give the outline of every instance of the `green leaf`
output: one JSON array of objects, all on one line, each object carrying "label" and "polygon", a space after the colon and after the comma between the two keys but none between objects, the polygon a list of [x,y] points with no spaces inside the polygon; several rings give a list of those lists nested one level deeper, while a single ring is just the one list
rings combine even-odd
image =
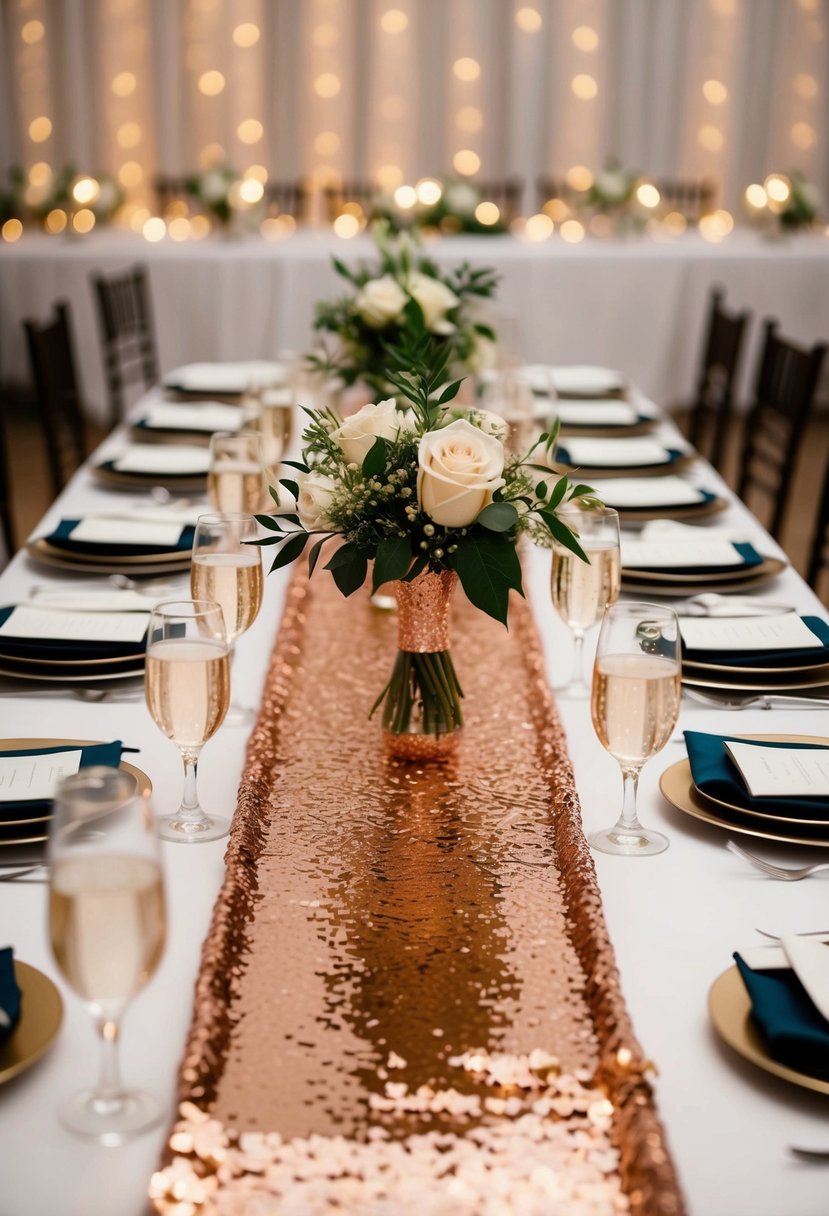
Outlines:
[{"label": "green leaf", "polygon": [[295,500],[297,500],[299,496],[299,486],[297,482],[291,479],[280,479],[279,484],[285,488],[292,495]]},{"label": "green leaf", "polygon": [[280,497],[278,489],[270,484],[268,487],[268,491],[276,506],[279,507],[280,505]]},{"label": "green leaf", "polygon": [[384,583],[400,579],[407,573],[411,560],[411,544],[408,536],[387,538],[379,543],[374,561],[372,588],[373,594]]},{"label": "green leaf", "polygon": [[496,341],[496,333],[492,328],[484,324],[478,323],[473,326],[476,333],[492,341]]},{"label": "green leaf", "polygon": [[411,582],[422,573],[428,564],[428,557],[422,554],[415,558],[407,572],[403,577],[402,581],[407,582]]},{"label": "green leaf", "polygon": [[519,516],[515,507],[509,502],[498,501],[490,503],[479,514],[475,522],[493,532],[500,533],[507,532],[518,523]]},{"label": "green leaf", "polygon": [[570,498],[579,498],[586,495],[596,497],[596,491],[592,487],[582,484],[578,484],[572,488]]},{"label": "green leaf", "polygon": [[291,534],[286,540],[282,548],[275,558],[270,568],[269,574],[289,564],[301,555],[310,536],[304,531]]},{"label": "green leaf", "polygon": [[540,514],[553,537],[582,560],[589,563],[589,559],[579,544],[575,536],[567,526],[551,512],[543,510]]},{"label": "green leaf", "polygon": [[[332,576],[338,588],[346,598],[364,584],[367,573],[368,560],[366,555],[352,546],[353,552],[349,561],[341,564],[331,570]],[[331,568],[330,564],[325,568]]]},{"label": "green leaf", "polygon": [[342,277],[356,286],[360,286],[359,280],[349,269],[345,264],[336,257],[332,255],[332,262],[336,271]]},{"label": "green leaf", "polygon": [[313,575],[317,563],[320,556],[323,545],[328,541],[335,538],[336,533],[332,533],[324,536],[316,542],[309,553],[308,561],[309,577]]},{"label": "green leaf", "polygon": [[245,544],[256,546],[266,546],[278,544],[287,538],[283,535],[273,535],[268,537],[242,542]]},{"label": "green leaf", "polygon": [[474,606],[505,625],[507,624],[509,591],[514,589],[523,595],[520,565],[514,545],[507,541],[481,536],[459,547],[456,557],[456,570],[465,593]]},{"label": "green leaf", "polygon": [[310,471],[309,467],[304,463],[286,459],[281,462],[282,463],[303,473],[309,473]]},{"label": "green leaf", "polygon": [[452,383],[443,391],[438,399],[437,404],[442,406],[455,398],[458,394],[463,381],[459,380]]},{"label": "green leaf", "polygon": [[548,507],[552,512],[560,504],[567,492],[569,482],[567,477],[563,476],[557,482],[548,502]]},{"label": "green leaf", "polygon": [[264,514],[258,514],[254,517],[260,525],[270,530],[279,532],[283,531],[282,525],[276,517]]},{"label": "green leaf", "polygon": [[543,501],[546,497],[548,488],[546,482],[539,482],[536,486],[535,492],[537,498]]},{"label": "green leaf", "polygon": [[361,470],[363,477],[371,478],[385,470],[387,460],[388,446],[388,441],[381,436],[377,436],[362,463]]},{"label": "green leaf", "polygon": [[425,332],[425,320],[422,308],[414,298],[410,297],[403,309],[403,314],[406,319],[413,330],[418,334]]}]

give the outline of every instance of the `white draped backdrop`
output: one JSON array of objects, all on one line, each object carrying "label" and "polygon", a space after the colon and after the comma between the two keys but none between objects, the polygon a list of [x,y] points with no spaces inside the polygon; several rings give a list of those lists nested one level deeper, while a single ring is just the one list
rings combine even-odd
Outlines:
[{"label": "white draped backdrop", "polygon": [[376,179],[390,187],[425,176],[477,169],[482,180],[518,174],[527,184],[524,210],[533,210],[535,177],[583,165],[595,171],[610,154],[632,169],[654,175],[711,176],[721,185],[720,204],[737,210],[743,187],[773,170],[801,169],[827,194],[829,166],[825,125],[829,61],[826,0],[0,0],[0,166],[46,164],[56,168],[71,160],[86,171],[118,174],[135,202],[149,202],[152,174],[189,172],[220,156],[240,172],[259,164],[275,179],[304,177],[317,186],[334,177]]}]

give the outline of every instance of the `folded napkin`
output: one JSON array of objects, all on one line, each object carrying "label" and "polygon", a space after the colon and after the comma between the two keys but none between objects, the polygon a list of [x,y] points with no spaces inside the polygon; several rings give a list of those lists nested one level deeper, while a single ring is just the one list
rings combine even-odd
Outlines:
[{"label": "folded napkin", "polygon": [[0,950],[0,1046],[9,1038],[19,1019],[21,1010],[21,992],[15,977],[13,962],[13,952],[10,946]]},{"label": "folded napkin", "polygon": [[560,365],[530,364],[521,369],[534,392],[547,393],[551,379],[558,394],[563,397],[594,397],[621,393],[625,386],[625,379],[618,371],[600,366],[582,365]]},{"label": "folded napkin", "polygon": [[[137,751],[138,749],[124,747],[120,739],[109,743],[90,744],[83,746],[68,744],[29,749],[0,750],[0,760],[15,760],[30,757],[59,755],[60,753],[81,751],[81,755],[79,769],[100,765],[105,767],[118,768],[123,753]],[[30,816],[39,810],[48,811],[51,806],[51,799],[37,798],[31,799],[22,798],[12,801],[0,801],[0,825],[4,818],[14,818],[13,812],[25,811]]]},{"label": "folded napkin", "polygon": [[[783,819],[812,819],[825,821],[827,817],[827,800],[822,797],[754,797],[750,794],[738,769],[724,747],[726,742],[740,742],[748,745],[769,748],[796,748],[806,750],[829,750],[817,744],[801,744],[793,742],[763,742],[686,730],[684,734],[694,785],[703,794],[740,808],[766,815],[777,816]],[[807,829],[813,834],[818,825]]]},{"label": "folded napkin", "polygon": [[695,507],[715,500],[716,495],[694,485],[678,475],[669,474],[657,477],[615,477],[602,480],[601,499],[607,505],[623,510],[679,509],[685,507]]},{"label": "folded napkin", "polygon": [[801,620],[822,645],[813,647],[805,646],[801,649],[784,649],[776,650],[772,648],[751,650],[693,649],[683,645],[682,654],[684,658],[694,662],[740,667],[749,671],[756,666],[762,668],[771,666],[792,667],[808,666],[829,661],[829,624],[819,617],[803,616]]},{"label": "folded napkin", "polygon": [[[178,552],[186,553],[192,550],[195,529],[191,526],[182,526],[177,540],[172,544],[156,544],[142,540],[101,541],[77,540],[73,538],[73,533],[83,521],[79,519],[62,519],[57,528],[44,538],[50,545],[70,552],[103,556],[155,556]],[[141,524],[170,524],[171,534],[175,531],[178,521],[172,520],[141,520]],[[119,531],[119,522],[113,519],[113,532]],[[126,531],[127,521],[123,521],[121,531]]]},{"label": "folded napkin", "polygon": [[184,404],[167,402],[153,402],[148,408],[144,416],[135,424],[137,428],[147,430],[176,431],[188,431],[208,434],[218,431],[233,431],[240,430],[244,421],[243,411],[237,406],[223,404],[211,401],[203,401]]},{"label": "folded napkin", "polygon": [[155,477],[194,477],[208,474],[210,455],[207,447],[184,444],[135,443],[129,446],[110,460],[103,463],[100,467],[121,472],[126,472]]},{"label": "folded napkin", "polygon": [[752,1018],[762,1037],[771,1059],[813,1076],[829,1076],[829,1024],[817,1010],[793,970],[755,971],[746,964],[739,953],[734,953],[734,959],[752,1003]]},{"label": "folded napkin", "polygon": [[751,542],[752,538],[749,530],[736,525],[725,528],[713,527],[709,525],[689,524],[678,521],[660,519],[647,522],[641,529],[641,540],[676,540],[684,538],[690,540],[723,540],[735,543]]},{"label": "folded napkin", "polygon": [[[665,541],[627,541],[622,539],[622,563],[626,570],[682,574],[716,574],[761,565],[764,559],[751,544],[744,543],[734,544],[725,543],[734,555],[730,563],[718,562],[706,562],[703,557],[706,547],[696,538],[692,544],[675,541],[668,546]],[[654,560],[662,549],[666,550],[667,560]],[[683,560],[683,549],[688,560]]]},{"label": "folded napkin", "polygon": [[174,583],[159,583],[154,581],[148,587],[146,592],[127,590],[82,587],[57,590],[48,588],[34,588],[30,594],[30,603],[37,607],[46,607],[68,611],[93,612],[147,612],[157,601],[174,598],[176,587]]},{"label": "folded napkin", "polygon": [[[141,638],[135,641],[77,638],[54,636],[12,636],[0,635],[0,655],[10,658],[22,658],[49,661],[93,661],[97,659],[136,658],[144,654],[146,647],[146,625],[149,619],[148,615]],[[38,619],[48,614],[50,624],[54,623],[57,631],[60,627],[60,609],[43,608],[37,615]],[[0,608],[0,627],[6,622],[18,606],[13,605]],[[33,615],[37,605],[20,605],[21,610],[31,608]],[[96,614],[96,618],[105,626],[105,619],[102,614]],[[148,602],[145,610],[149,615],[150,607]],[[141,624],[136,621],[136,630]]]},{"label": "folded napkin", "polygon": [[286,381],[287,369],[284,364],[266,361],[251,360],[238,362],[208,362],[185,365],[169,373],[164,382],[167,387],[187,392],[210,392],[223,396],[241,394],[253,384],[272,384]]},{"label": "folded napkin", "polygon": [[660,442],[647,438],[610,438],[577,437],[561,441],[557,447],[556,458],[558,462],[577,466],[615,469],[643,467],[660,467],[673,464],[684,455],[680,450],[667,448]]}]

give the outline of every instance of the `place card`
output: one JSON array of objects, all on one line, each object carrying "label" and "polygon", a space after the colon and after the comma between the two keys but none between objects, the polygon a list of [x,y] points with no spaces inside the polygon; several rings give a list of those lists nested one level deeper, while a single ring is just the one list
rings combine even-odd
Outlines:
[{"label": "place card", "polygon": [[647,438],[615,438],[573,437],[561,441],[561,446],[566,452],[572,465],[588,467],[632,467],[665,464],[670,460],[670,452],[661,442]]},{"label": "place card", "polygon": [[683,506],[701,503],[706,497],[702,490],[679,476],[669,475],[657,478],[610,478],[602,481],[601,490],[601,499],[606,505],[621,508],[650,508]]},{"label": "place card", "polygon": [[703,538],[707,541],[727,541],[733,544],[744,543],[753,543],[757,538],[757,529],[742,528],[737,523],[726,528],[700,524],[691,524],[668,520],[653,520],[645,524],[640,533],[642,540],[654,540],[693,541]]},{"label": "place card", "polygon": [[79,749],[37,755],[0,757],[0,802],[44,801],[52,798],[60,781],[79,772],[83,751]]},{"label": "place card", "polygon": [[689,650],[720,651],[731,653],[769,650],[776,651],[811,649],[822,651],[826,649],[823,643],[796,613],[785,613],[776,616],[716,618],[680,617],[680,630],[683,642]]},{"label": "place card", "polygon": [[118,471],[127,472],[162,474],[206,474],[209,468],[210,454],[207,448],[188,445],[168,444],[133,444],[114,459],[113,464]]},{"label": "place card", "polygon": [[183,530],[182,524],[176,521],[165,522],[102,516],[84,517],[70,533],[71,541],[102,544],[163,546],[173,548],[178,544]]},{"label": "place card", "polygon": [[247,361],[223,363],[219,362],[195,363],[176,369],[165,378],[166,383],[186,391],[213,391],[219,393],[244,393],[253,383],[272,384],[285,379],[286,371],[284,365],[269,361]]},{"label": "place card", "polygon": [[808,797],[829,798],[829,748],[771,747],[741,742],[727,741],[725,747],[738,769],[751,795],[755,797]]},{"label": "place card", "polygon": [[147,631],[149,612],[102,612],[92,613],[68,611],[23,604],[15,607],[0,627],[0,637],[46,640],[141,643]]},{"label": "place card", "polygon": [[241,429],[244,419],[238,407],[214,402],[206,401],[195,404],[180,404],[164,402],[154,403],[148,408],[143,420],[151,429],[196,431],[210,433],[218,431],[235,431]]},{"label": "place card", "polygon": [[648,540],[623,536],[621,543],[622,566],[628,569],[641,569],[652,570],[706,567],[733,567],[745,564],[742,556],[730,541],[723,539],[683,538],[681,542],[664,540]]}]

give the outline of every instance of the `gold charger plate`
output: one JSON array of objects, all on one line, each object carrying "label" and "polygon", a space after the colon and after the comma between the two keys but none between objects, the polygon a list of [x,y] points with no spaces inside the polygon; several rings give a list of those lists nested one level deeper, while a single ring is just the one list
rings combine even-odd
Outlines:
[{"label": "gold charger plate", "polygon": [[132,566],[148,563],[161,564],[190,562],[191,550],[178,549],[156,554],[143,553],[116,555],[101,553],[88,553],[63,549],[50,543],[46,537],[31,543],[50,556],[65,560],[89,562],[108,567],[114,562]]},{"label": "gold charger plate", "polygon": [[633,525],[664,519],[679,520],[706,518],[721,513],[729,507],[728,501],[718,496],[710,500],[685,504],[638,508],[626,507],[616,507],[622,523]]},{"label": "gold charger plate", "polygon": [[46,1051],[55,1039],[61,1024],[63,1013],[63,1004],[58,990],[50,979],[33,966],[14,959],[15,978],[21,990],[21,1017],[15,1029],[0,1049],[0,1084],[10,1080],[34,1064]]},{"label": "gold charger plate", "polygon": [[828,686],[829,684],[829,662],[826,658],[821,663],[799,665],[795,667],[790,666],[766,667],[741,667],[732,665],[693,661],[682,657],[682,669],[688,673],[692,680],[698,672],[703,678],[724,676],[747,677],[774,680],[778,677],[785,678],[795,672],[800,674],[815,673],[822,673]]},{"label": "gold charger plate", "polygon": [[561,424],[560,436],[563,440],[569,437],[591,437],[612,438],[637,437],[645,435],[653,431],[659,424],[659,418],[646,418],[627,425],[621,424],[603,426],[597,425]]},{"label": "gold charger plate", "polygon": [[211,438],[211,432],[202,430],[190,430],[178,428],[153,428],[132,426],[130,430],[130,436],[133,441],[142,443],[175,444],[187,443],[196,446],[208,446]]},{"label": "gold charger plate", "polygon": [[191,554],[176,554],[176,560],[163,557],[125,558],[121,557],[111,558],[105,563],[99,559],[91,558],[87,560],[86,555],[75,556],[51,547],[41,538],[27,543],[26,548],[30,557],[41,564],[71,572],[103,574],[122,573],[137,576],[155,574],[180,573],[188,570],[191,563]]},{"label": "gold charger plate", "polygon": [[[739,692],[755,693],[759,694],[766,690],[768,677],[762,675],[754,679],[742,668],[739,676],[687,673],[683,668],[682,677],[683,684],[704,689]],[[767,689],[774,692],[829,688],[829,679],[823,666],[798,676],[799,669],[794,669],[773,681],[773,688]],[[829,708],[829,698],[826,706]]]},{"label": "gold charger plate", "polygon": [[764,580],[770,577],[775,577],[787,568],[789,562],[762,554],[763,559],[761,563],[750,566],[734,567],[713,573],[684,573],[680,571],[656,570],[652,571],[623,567],[622,578],[632,582],[641,582],[649,584],[665,584],[667,589],[676,584],[678,590],[684,594],[688,584],[697,584],[704,583],[715,588],[724,583],[750,583],[758,579]]},{"label": "gold charger plate", "polygon": [[708,1008],[712,1023],[717,1033],[724,1042],[745,1059],[763,1070],[794,1084],[824,1094],[829,1094],[829,1081],[799,1072],[775,1061],[769,1055],[750,1017],[751,1002],[736,966],[732,966],[715,980],[709,992]]},{"label": "gold charger plate", "polygon": [[581,481],[594,479],[628,477],[656,477],[680,472],[688,468],[697,457],[693,455],[687,455],[667,462],[637,466],[581,466],[558,462],[557,465],[572,478],[576,474]]},{"label": "gold charger plate", "polygon": [[0,658],[0,675],[15,679],[62,683],[67,682],[81,682],[85,683],[125,679],[144,675],[144,657],[142,656],[141,665],[118,672],[94,671],[86,670],[82,673],[69,674],[37,672],[24,668],[18,668],[11,666],[3,666],[3,660]]},{"label": "gold charger plate", "polygon": [[176,492],[204,492],[207,484],[207,473],[199,474],[172,474],[168,472],[139,472],[121,471],[100,465],[91,465],[90,471],[93,478],[110,488],[131,490],[146,489],[162,483]]}]

